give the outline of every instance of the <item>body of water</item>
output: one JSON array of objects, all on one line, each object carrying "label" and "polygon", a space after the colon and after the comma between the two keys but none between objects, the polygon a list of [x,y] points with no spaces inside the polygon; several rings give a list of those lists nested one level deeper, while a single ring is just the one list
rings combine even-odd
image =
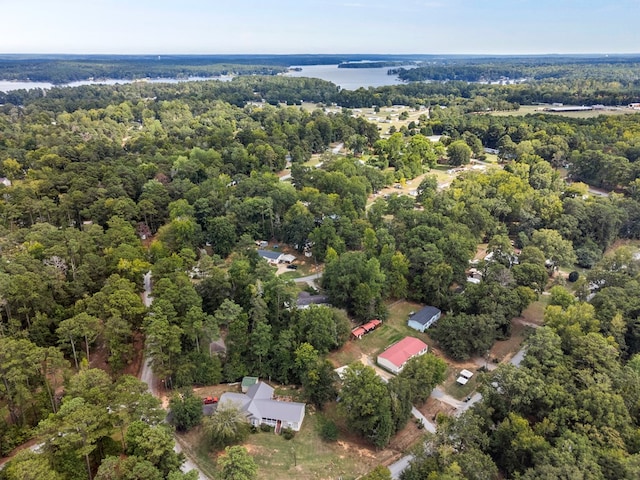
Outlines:
[{"label": "body of water", "polygon": [[[307,77],[318,78],[329,81],[337,85],[343,89],[354,90],[363,87],[363,88],[396,85],[404,83],[396,75],[388,75],[387,72],[393,67],[363,68],[338,68],[338,65],[309,65],[311,66],[293,67],[302,69],[298,71],[291,70],[283,75],[294,77]],[[412,66],[405,66],[402,68],[415,68]]]},{"label": "body of water", "polygon": [[[71,82],[67,84],[57,85],[61,87],[74,87],[86,85],[106,85],[127,84],[135,81],[139,81],[151,83],[177,83],[189,81],[204,81],[209,80],[228,81],[232,79],[232,76],[221,76],[219,77],[206,78],[204,77],[191,77],[183,79],[173,78],[161,78],[138,80],[115,79],[93,80],[84,80]],[[31,89],[49,89],[54,87],[53,83],[45,82],[34,82],[20,81],[0,80],[0,92],[7,92],[22,89],[30,90]]]},{"label": "body of water", "polygon": [[47,89],[53,86],[51,83],[45,82],[30,82],[18,81],[0,80],[0,92],[7,92],[15,90],[26,89],[26,90],[33,89]]},{"label": "body of water", "polygon": [[[340,68],[336,65],[313,65],[291,68],[302,68],[298,71],[291,70],[283,75],[294,77],[307,77],[318,78],[332,82],[343,89],[352,90],[363,88],[396,85],[404,83],[397,76],[386,74],[391,67],[365,68]],[[32,82],[0,80],[0,91],[5,92],[22,89],[51,89],[54,85],[48,82]],[[222,76],[213,78],[191,77],[187,79],[166,78],[146,79],[142,81],[153,83],[175,83],[189,81],[199,81],[212,80],[229,81],[233,76]],[[109,79],[102,80],[87,80],[71,82],[65,85],[59,85],[73,87],[85,85],[110,85],[131,83],[133,80]],[[410,65],[402,68],[415,68]]]}]

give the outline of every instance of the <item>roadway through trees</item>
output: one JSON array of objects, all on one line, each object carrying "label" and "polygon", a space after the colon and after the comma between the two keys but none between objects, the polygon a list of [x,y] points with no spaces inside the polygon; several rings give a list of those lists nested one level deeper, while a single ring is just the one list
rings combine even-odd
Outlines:
[{"label": "roadway through trees", "polygon": [[[157,380],[153,374],[150,363],[150,359],[145,355],[142,370],[140,374],[140,380],[146,383],[149,387],[149,391],[156,397],[163,401],[162,395],[158,388]],[[180,469],[185,473],[191,470],[197,471],[199,480],[210,480],[210,477],[206,476],[198,467],[196,463],[184,452],[185,460]],[[153,297],[151,296],[152,278],[150,270],[144,276],[144,290],[142,295],[143,301],[146,307],[150,307],[153,301]],[[174,435],[174,450],[178,453],[183,452],[179,441]]]}]

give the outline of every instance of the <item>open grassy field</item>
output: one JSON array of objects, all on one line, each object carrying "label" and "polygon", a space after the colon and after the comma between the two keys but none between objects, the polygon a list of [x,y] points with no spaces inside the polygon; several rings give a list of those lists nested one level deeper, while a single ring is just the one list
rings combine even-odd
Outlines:
[{"label": "open grassy field", "polygon": [[549,303],[550,297],[549,295],[542,295],[539,299],[528,306],[523,312],[521,316],[525,322],[538,325],[543,325],[544,311],[546,307]]},{"label": "open grassy field", "polygon": [[262,432],[250,435],[247,441],[244,445],[253,457],[258,467],[258,478],[262,480],[278,480],[284,478],[307,479],[337,478],[354,479],[370,471],[376,464],[375,452],[369,448],[341,441],[335,442],[325,442],[318,436],[318,415],[311,412],[306,416],[301,430],[290,440],[286,440],[283,436],[268,432]]},{"label": "open grassy field", "polygon": [[538,105],[522,105],[518,111],[501,111],[491,112],[490,115],[497,116],[523,116],[529,114],[545,114],[575,118],[592,118],[601,115],[616,115],[637,113],[635,111],[627,108],[600,110],[594,110],[571,112],[547,112],[543,111],[544,106]]},{"label": "open grassy field", "polygon": [[[272,432],[260,432],[251,434],[243,444],[258,466],[258,480],[278,480],[284,478],[292,478],[304,480],[331,478],[355,479],[371,470],[386,458],[396,458],[400,454],[393,449],[377,452],[357,438],[351,438],[344,428],[340,428],[341,433],[337,442],[326,442],[321,439],[318,432],[319,414],[308,408],[302,428],[291,440],[287,440],[281,435],[277,435]],[[222,452],[216,452],[207,447],[201,440],[201,426],[184,435],[179,435],[179,441],[184,451],[197,460],[198,467],[211,478],[218,478],[216,465],[217,457]]]},{"label": "open grassy field", "polygon": [[[380,111],[376,112],[373,108],[362,108],[350,109],[354,115],[366,118],[370,122],[378,124],[380,135],[384,138],[389,136],[389,130],[392,126],[399,130],[403,125],[408,126],[411,121],[418,122],[420,115],[429,114],[425,108],[417,110],[408,106],[395,105],[390,107],[380,107]],[[305,102],[299,107],[308,112],[311,112],[319,108],[324,108],[312,103]],[[330,112],[338,112],[341,108],[332,106],[333,107],[325,107],[325,111]],[[400,120],[400,116],[405,111],[408,116],[405,120]]]}]

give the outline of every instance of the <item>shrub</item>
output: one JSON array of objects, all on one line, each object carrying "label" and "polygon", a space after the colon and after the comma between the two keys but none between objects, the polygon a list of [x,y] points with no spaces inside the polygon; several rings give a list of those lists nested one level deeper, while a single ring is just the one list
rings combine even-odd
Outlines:
[{"label": "shrub", "polygon": [[283,428],[281,431],[282,436],[287,440],[290,440],[294,438],[295,434],[295,432],[290,428]]},{"label": "shrub", "polygon": [[321,417],[319,420],[319,433],[321,438],[325,441],[331,442],[335,442],[338,438],[339,432],[336,424],[331,420]]},{"label": "shrub", "polygon": [[265,424],[261,424],[260,427],[259,427],[262,432],[271,432],[273,431],[273,427],[269,425]]}]

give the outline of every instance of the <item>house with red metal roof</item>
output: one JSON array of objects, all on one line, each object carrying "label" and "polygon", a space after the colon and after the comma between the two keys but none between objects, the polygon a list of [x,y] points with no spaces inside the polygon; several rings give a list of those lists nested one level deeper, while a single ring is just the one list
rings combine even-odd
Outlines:
[{"label": "house with red metal roof", "polygon": [[414,337],[406,337],[388,348],[377,357],[377,364],[395,374],[400,373],[406,364],[408,360],[416,356],[421,356],[427,352],[428,346],[420,340]]},{"label": "house with red metal roof", "polygon": [[379,319],[374,319],[370,321],[353,329],[351,333],[355,339],[359,339],[363,336],[371,331],[375,330],[375,329],[383,323]]}]

